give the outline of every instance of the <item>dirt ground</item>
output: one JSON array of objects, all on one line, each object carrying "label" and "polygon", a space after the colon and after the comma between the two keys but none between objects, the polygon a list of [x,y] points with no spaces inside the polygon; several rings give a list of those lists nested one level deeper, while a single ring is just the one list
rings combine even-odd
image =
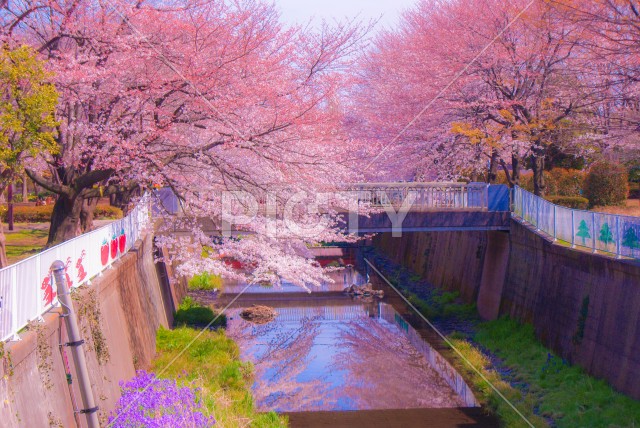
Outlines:
[{"label": "dirt ground", "polygon": [[640,216],[640,199],[628,199],[624,206],[617,206],[597,207],[593,209],[593,211],[613,214],[631,216]]}]

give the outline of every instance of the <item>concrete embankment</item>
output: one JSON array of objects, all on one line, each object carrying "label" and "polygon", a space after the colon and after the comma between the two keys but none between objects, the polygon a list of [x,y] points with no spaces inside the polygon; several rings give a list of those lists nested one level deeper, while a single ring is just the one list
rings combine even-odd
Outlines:
[{"label": "concrete embankment", "polygon": [[533,324],[538,338],[547,346],[569,362],[582,366],[590,374],[607,380],[614,388],[640,400],[640,263],[576,250],[554,243],[518,222],[512,220],[510,232],[463,232],[405,233],[399,238],[394,238],[389,234],[379,234],[373,244],[390,258],[416,272],[436,286],[458,292],[466,302],[476,302],[481,316],[486,319],[507,315],[520,321]]},{"label": "concrete embankment", "polygon": [[[136,369],[146,368],[154,357],[156,331],[161,326],[167,327],[171,325],[175,305],[186,291],[180,287],[170,287],[164,265],[154,263],[154,249],[151,236],[147,235],[145,239],[137,242],[134,248],[85,288],[74,294],[74,305],[79,317],[92,388],[102,421],[114,407],[120,395],[119,381],[134,377]],[[60,323],[59,309],[44,316],[44,322],[37,322],[20,335],[22,340],[5,344],[0,368],[1,426],[8,427],[75,426],[72,401],[59,344],[67,341],[64,323]],[[68,348],[64,348],[67,354],[73,381],[71,385],[78,407],[81,407],[80,395],[75,380],[75,370]],[[84,425],[84,416],[78,416]]]}]

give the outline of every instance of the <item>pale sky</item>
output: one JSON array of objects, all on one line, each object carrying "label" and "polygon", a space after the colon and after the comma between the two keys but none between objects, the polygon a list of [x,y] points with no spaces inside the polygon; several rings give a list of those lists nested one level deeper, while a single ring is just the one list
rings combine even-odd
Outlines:
[{"label": "pale sky", "polygon": [[283,22],[291,24],[305,24],[312,18],[319,20],[323,18],[327,20],[359,17],[360,20],[367,21],[374,19],[381,18],[376,29],[381,26],[392,27],[396,25],[401,13],[415,4],[417,0],[273,0],[280,11]]}]

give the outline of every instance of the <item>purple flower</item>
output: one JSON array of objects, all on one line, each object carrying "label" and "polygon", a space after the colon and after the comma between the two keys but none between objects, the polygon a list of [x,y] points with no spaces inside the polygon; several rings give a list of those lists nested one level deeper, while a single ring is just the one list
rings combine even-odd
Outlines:
[{"label": "purple flower", "polygon": [[109,423],[113,423],[114,427],[120,428],[147,427],[151,428],[180,427],[212,427],[216,420],[212,417],[206,417],[202,412],[202,404],[197,398],[194,390],[188,387],[178,387],[175,380],[155,378],[155,374],[142,370],[137,372],[137,376],[126,383],[121,382],[122,395],[118,402],[115,410],[109,418]]}]

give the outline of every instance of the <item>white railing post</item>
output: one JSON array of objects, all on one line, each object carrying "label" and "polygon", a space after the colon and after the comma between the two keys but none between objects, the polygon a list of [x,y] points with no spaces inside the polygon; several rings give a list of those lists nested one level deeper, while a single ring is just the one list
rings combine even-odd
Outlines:
[{"label": "white railing post", "polygon": [[557,207],[554,203],[553,208],[553,241],[557,243]]},{"label": "white railing post", "polygon": [[575,212],[572,208],[571,211],[571,248],[575,248]]},{"label": "white railing post", "polygon": [[620,225],[620,217],[616,215],[616,256],[619,260],[622,256],[621,251],[621,245],[622,239]]},{"label": "white railing post", "polygon": [[595,217],[595,212],[592,212],[592,252],[595,253],[597,252],[596,245],[596,236]]},{"label": "white railing post", "polygon": [[11,340],[17,341],[21,340],[18,331],[19,327],[18,314],[18,301],[17,274],[17,270],[15,267],[11,269],[11,294],[12,298],[10,304],[11,310],[12,336]]},{"label": "white railing post", "polygon": [[[39,321],[44,321],[42,314],[43,308],[41,304],[42,300],[40,297],[40,290],[38,286],[34,297],[36,301],[36,306],[38,313],[38,317]],[[41,264],[40,255],[37,255],[35,259],[35,269],[36,273],[37,281],[42,281],[41,270]]]},{"label": "white railing post", "polygon": [[536,203],[536,231],[540,231],[540,209],[541,197],[535,195],[534,200]]}]

